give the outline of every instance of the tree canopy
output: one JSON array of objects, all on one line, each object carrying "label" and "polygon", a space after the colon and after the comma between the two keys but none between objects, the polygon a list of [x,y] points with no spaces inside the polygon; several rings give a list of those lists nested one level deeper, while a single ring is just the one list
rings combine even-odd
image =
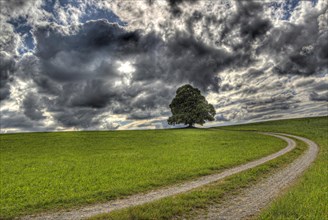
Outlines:
[{"label": "tree canopy", "polygon": [[175,98],[174,98],[169,106],[172,112],[172,116],[168,118],[168,124],[173,125],[178,124],[182,124],[189,125],[190,128],[195,124],[203,125],[207,121],[214,121],[214,117],[216,113],[213,105],[209,104],[205,98],[201,93],[199,89],[195,88],[188,84],[186,84],[177,89]]}]

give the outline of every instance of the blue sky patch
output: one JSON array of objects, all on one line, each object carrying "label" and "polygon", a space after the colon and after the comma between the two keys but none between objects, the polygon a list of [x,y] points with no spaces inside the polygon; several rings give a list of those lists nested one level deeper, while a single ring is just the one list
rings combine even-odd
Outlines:
[{"label": "blue sky patch", "polygon": [[23,39],[24,47],[18,49],[20,54],[30,51],[34,49],[35,45],[32,33],[32,27],[27,23],[27,19],[24,17],[18,17],[17,19],[9,20],[8,23],[12,24],[16,33],[18,33]]},{"label": "blue sky patch", "polygon": [[[300,3],[302,1],[298,0],[287,0],[284,2],[272,2],[270,5],[270,7],[274,7],[272,8],[277,9],[282,7],[284,12],[282,19],[283,20],[289,20],[291,16],[291,15],[295,9]],[[312,6],[315,7],[318,1],[319,0],[311,0]]]}]

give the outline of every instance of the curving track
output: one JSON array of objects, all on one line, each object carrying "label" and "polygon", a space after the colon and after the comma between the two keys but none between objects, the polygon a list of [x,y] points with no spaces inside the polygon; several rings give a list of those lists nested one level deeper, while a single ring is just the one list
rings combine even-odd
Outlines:
[{"label": "curving track", "polygon": [[249,216],[256,214],[258,210],[268,204],[279,192],[285,188],[303,172],[314,160],[318,151],[318,146],[313,142],[305,138],[286,134],[278,134],[265,132],[261,134],[271,135],[284,140],[288,143],[287,147],[275,153],[257,160],[229,169],[221,173],[205,176],[192,181],[155,190],[149,192],[144,194],[139,194],[130,196],[124,199],[116,200],[101,204],[92,205],[69,211],[62,211],[51,213],[45,213],[26,216],[21,219],[56,219],[60,220],[69,219],[81,219],[102,213],[108,213],[115,210],[143,204],[157,200],[166,197],[171,196],[188,191],[219,180],[232,175],[255,167],[280,156],[294,149],[296,145],[295,141],[285,136],[287,136],[295,138],[305,142],[310,146],[307,152],[288,166],[272,176],[248,189],[239,196],[229,199],[223,204],[219,206],[214,206],[209,209],[209,212],[204,215],[200,215],[195,219],[243,219]]},{"label": "curving track", "polygon": [[305,142],[308,146],[308,150],[300,157],[283,169],[273,175],[243,191],[241,194],[236,197],[227,199],[224,203],[219,205],[210,207],[207,213],[198,216],[194,219],[232,220],[247,219],[255,215],[271,201],[278,196],[280,192],[288,187],[297,177],[301,175],[303,171],[307,169],[315,159],[319,149],[316,143],[306,138],[287,134],[280,134],[282,135],[294,138]]}]

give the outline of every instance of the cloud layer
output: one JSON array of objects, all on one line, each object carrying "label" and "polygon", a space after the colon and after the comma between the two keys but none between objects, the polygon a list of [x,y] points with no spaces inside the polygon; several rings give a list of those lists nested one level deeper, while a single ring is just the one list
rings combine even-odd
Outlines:
[{"label": "cloud layer", "polygon": [[118,129],[161,128],[168,127],[166,120],[170,114],[168,106],[179,86],[189,83],[199,88],[216,108],[217,114],[215,124],[264,120],[277,118],[327,115],[328,111],[328,18],[328,4],[324,1],[272,1],[263,3],[256,1],[163,1],[78,1],[72,0],[54,1],[18,1],[1,1],[0,78],[1,132],[56,130],[85,129]]}]

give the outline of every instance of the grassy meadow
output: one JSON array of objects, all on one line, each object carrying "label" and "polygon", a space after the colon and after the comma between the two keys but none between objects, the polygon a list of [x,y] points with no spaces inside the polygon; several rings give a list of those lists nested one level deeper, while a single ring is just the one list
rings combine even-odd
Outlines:
[{"label": "grassy meadow", "polygon": [[301,136],[308,138],[316,142],[320,146],[320,151],[317,159],[311,167],[289,191],[278,199],[259,216],[258,219],[283,220],[303,219],[320,220],[328,219],[328,166],[328,117],[318,117],[314,118],[297,119],[274,121],[240,126],[232,127],[237,130],[256,130],[267,131],[284,132]]},{"label": "grassy meadow", "polygon": [[[266,122],[253,124],[223,127],[218,129],[233,130],[269,131],[280,132],[284,132],[306,137],[318,143],[320,147],[320,152],[317,159],[314,163],[296,183],[284,194],[258,216],[253,219],[288,220],[320,220],[327,219],[328,214],[327,210],[328,204],[327,186],[328,178],[327,172],[328,130],[328,117],[319,117],[317,118],[294,119]],[[153,202],[147,204],[116,211],[108,214],[101,214],[90,219],[99,220],[152,219],[186,219],[193,217],[199,213],[206,212],[208,206],[222,202],[228,196],[232,196],[240,192],[243,188],[251,185],[272,174],[290,163],[304,152],[307,148],[304,143],[296,140],[297,144],[296,149],[284,155],[265,164],[244,172],[237,174],[218,182],[190,191],[190,192],[166,198]]]},{"label": "grassy meadow", "polygon": [[206,212],[208,207],[215,204],[219,204],[227,198],[227,196],[232,196],[237,194],[244,188],[256,183],[261,180],[261,179],[270,175],[275,171],[288,164],[306,150],[306,145],[299,141],[297,148],[296,149],[274,160],[246,171],[236,174],[225,179],[190,191],[185,193],[170,197],[165,198],[149,203],[142,205],[119,210],[104,214],[100,214],[90,218],[90,220],[133,220],[137,219],[148,220],[186,219],[197,219],[197,215]]},{"label": "grassy meadow", "polygon": [[285,142],[276,138],[248,132],[230,131],[207,129],[172,129],[170,130],[130,131],[98,132],[65,132],[41,133],[0,134],[0,140],[1,168],[0,173],[1,179],[0,218],[8,218],[48,210],[64,209],[70,207],[105,201],[148,190],[215,172],[273,153],[286,146]]}]

